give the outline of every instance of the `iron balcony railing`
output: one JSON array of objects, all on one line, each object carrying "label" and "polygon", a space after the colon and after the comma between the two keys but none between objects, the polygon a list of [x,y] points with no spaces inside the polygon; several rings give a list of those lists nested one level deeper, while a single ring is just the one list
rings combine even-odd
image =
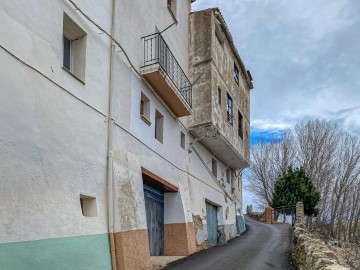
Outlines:
[{"label": "iron balcony railing", "polygon": [[156,34],[149,35],[142,38],[143,42],[144,50],[144,67],[149,66],[155,64],[159,64],[163,70],[165,72],[189,106],[192,107],[192,85],[169,48],[169,47],[160,33],[154,33]]}]

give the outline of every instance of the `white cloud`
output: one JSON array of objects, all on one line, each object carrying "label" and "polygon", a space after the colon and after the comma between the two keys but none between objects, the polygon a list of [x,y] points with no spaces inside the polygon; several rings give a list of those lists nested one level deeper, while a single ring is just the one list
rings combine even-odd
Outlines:
[{"label": "white cloud", "polygon": [[284,130],[290,128],[291,126],[290,124],[281,122],[276,122],[264,120],[252,120],[251,123],[252,128],[262,131],[271,130]]}]

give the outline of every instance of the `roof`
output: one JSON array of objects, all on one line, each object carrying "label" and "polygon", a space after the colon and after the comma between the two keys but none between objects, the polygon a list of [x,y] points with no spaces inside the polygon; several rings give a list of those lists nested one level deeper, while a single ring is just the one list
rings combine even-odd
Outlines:
[{"label": "roof", "polygon": [[243,74],[250,89],[253,89],[252,77],[250,71],[246,70],[245,66],[241,58],[235,45],[231,34],[223,16],[222,15],[219,8],[215,7],[217,8],[209,8],[209,9],[192,12],[193,13],[202,12],[210,10],[215,13],[214,14],[215,18],[219,20],[221,24],[222,31],[223,31],[227,39],[236,58],[240,65],[240,69]]}]

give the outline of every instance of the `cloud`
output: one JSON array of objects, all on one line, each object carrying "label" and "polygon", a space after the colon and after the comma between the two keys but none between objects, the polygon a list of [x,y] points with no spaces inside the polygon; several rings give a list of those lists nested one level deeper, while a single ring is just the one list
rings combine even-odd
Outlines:
[{"label": "cloud", "polygon": [[282,130],[287,129],[291,127],[289,124],[281,122],[276,122],[261,120],[255,120],[251,122],[253,128],[260,130]]},{"label": "cloud", "polygon": [[[299,122],[317,118],[335,121],[340,126],[352,134],[360,137],[360,52],[359,48],[360,40],[360,2],[352,0],[331,1],[327,0],[232,0],[197,0],[193,5],[192,9],[197,10],[213,7],[219,7],[233,36],[235,43],[247,69],[251,70],[254,80],[255,89],[251,91],[251,143],[256,143],[258,137],[273,138],[281,135],[283,131],[294,126]],[[244,191],[244,206],[248,204],[256,204],[251,193]]]},{"label": "cloud", "polygon": [[360,62],[360,37],[359,33],[360,25],[360,2],[348,0],[337,1],[320,0],[316,1],[304,0],[287,1],[283,0],[240,0],[236,1],[214,0],[197,0],[193,6],[195,10],[218,6],[226,20],[240,54],[247,68],[251,70],[254,80],[255,89],[251,93],[251,132],[258,134],[272,134],[293,126],[297,123],[306,119],[319,118],[337,121],[344,128],[354,135],[360,135],[360,115],[358,107],[360,103],[360,78],[359,74]]}]

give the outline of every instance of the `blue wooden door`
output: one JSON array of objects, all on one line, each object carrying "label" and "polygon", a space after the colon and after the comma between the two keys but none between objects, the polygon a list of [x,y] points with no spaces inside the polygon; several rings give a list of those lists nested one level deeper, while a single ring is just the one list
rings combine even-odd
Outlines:
[{"label": "blue wooden door", "polygon": [[208,241],[210,244],[215,245],[217,244],[217,207],[209,203],[206,203],[206,217],[207,225]]},{"label": "blue wooden door", "polygon": [[152,187],[144,184],[144,191],[146,214],[147,224],[150,249],[150,256],[158,256],[163,254],[164,222],[164,194],[163,192]]}]

